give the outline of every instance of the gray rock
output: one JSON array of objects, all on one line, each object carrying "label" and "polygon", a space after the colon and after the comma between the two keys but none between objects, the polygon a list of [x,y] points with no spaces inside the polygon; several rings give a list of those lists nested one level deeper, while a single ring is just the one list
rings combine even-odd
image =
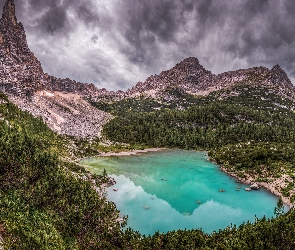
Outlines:
[{"label": "gray rock", "polygon": [[260,188],[258,184],[256,183],[254,183],[249,187],[253,190],[258,190]]}]

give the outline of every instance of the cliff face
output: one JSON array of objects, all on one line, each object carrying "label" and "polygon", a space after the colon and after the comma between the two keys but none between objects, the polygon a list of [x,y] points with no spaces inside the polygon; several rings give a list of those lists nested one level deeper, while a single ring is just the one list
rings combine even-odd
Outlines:
[{"label": "cliff face", "polygon": [[15,13],[15,6],[13,0],[8,0],[5,4],[0,22],[0,89],[7,93],[29,97],[33,95],[34,90],[38,90],[45,87],[46,77],[40,63],[30,50],[27,43],[24,29],[21,23],[18,23]]},{"label": "cliff face", "polygon": [[7,94],[10,100],[22,109],[31,113],[35,116],[41,116],[46,123],[54,130],[58,133],[81,137],[94,137],[99,136],[103,125],[111,118],[111,116],[91,106],[90,104],[83,100],[81,96],[87,96],[97,92],[97,88],[93,85],[89,84],[84,84],[68,79],[60,79],[44,73],[41,64],[31,51],[28,46],[24,29],[21,23],[17,22],[15,10],[15,5],[13,0],[7,0],[4,6],[2,17],[0,21],[0,90]]},{"label": "cliff face", "polygon": [[62,91],[84,95],[90,95],[94,94],[99,90],[92,84],[84,84],[68,79],[62,79],[50,76],[44,72],[40,62],[38,60],[30,50],[27,43],[25,32],[22,24],[17,22],[15,10],[15,5],[13,0],[7,0],[4,6],[2,17],[0,21],[0,90],[15,96],[32,97],[36,91],[44,90],[57,91]]}]

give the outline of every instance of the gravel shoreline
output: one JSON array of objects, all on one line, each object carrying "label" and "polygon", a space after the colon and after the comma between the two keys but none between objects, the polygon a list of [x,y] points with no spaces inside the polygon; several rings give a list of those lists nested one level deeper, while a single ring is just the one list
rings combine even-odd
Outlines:
[{"label": "gravel shoreline", "polygon": [[[294,204],[290,202],[290,198],[288,197],[284,197],[280,191],[275,187],[277,186],[284,187],[285,183],[281,178],[279,178],[275,179],[273,183],[263,182],[257,182],[253,177],[248,174],[244,173],[244,174],[246,177],[247,178],[243,178],[239,177],[237,172],[231,172],[229,171],[221,165],[219,165],[221,171],[225,172],[227,174],[236,179],[237,182],[249,185],[251,185],[255,183],[258,184],[259,187],[262,187],[269,191],[273,194],[278,197],[281,197],[284,204],[288,206],[290,209],[294,207]],[[286,178],[288,177],[287,175],[283,175],[282,178]],[[216,162],[209,160],[214,163],[218,165]]]},{"label": "gravel shoreline", "polygon": [[123,156],[138,155],[151,152],[155,152],[167,150],[167,148],[146,148],[148,149],[138,150],[127,151],[117,152],[108,152],[102,153],[97,157],[101,157],[118,156]]}]

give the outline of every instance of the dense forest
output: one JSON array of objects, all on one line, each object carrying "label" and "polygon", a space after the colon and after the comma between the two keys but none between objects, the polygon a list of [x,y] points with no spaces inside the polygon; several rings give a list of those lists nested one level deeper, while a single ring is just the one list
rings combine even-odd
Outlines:
[{"label": "dense forest", "polygon": [[[274,212],[274,218],[257,220],[253,223],[246,223],[237,228],[233,225],[223,230],[209,234],[203,233],[201,229],[172,231],[164,234],[158,233],[151,236],[144,236],[130,229],[123,231],[118,219],[119,214],[114,203],[108,201],[96,192],[95,188],[109,180],[105,174],[99,175],[92,175],[75,163],[63,160],[67,157],[67,139],[52,132],[42,121],[19,109],[4,96],[0,95],[0,179],[1,186],[0,197],[0,248],[7,249],[252,249],[294,249],[295,213],[293,209],[284,215],[280,201]],[[232,164],[242,163],[241,168],[251,168],[248,162],[238,158],[231,160],[229,154],[223,159],[221,152],[214,148],[214,143],[221,146],[219,150],[227,150],[238,142],[249,146],[249,154],[255,155],[255,147],[265,147],[265,152],[272,151],[275,144],[278,149],[277,154],[268,154],[256,158],[256,164],[275,164],[279,159],[289,164],[293,161],[294,146],[290,143],[293,137],[291,125],[294,117],[283,108],[267,111],[251,109],[249,105],[231,103],[229,97],[226,101],[218,100],[212,106],[207,99],[197,99],[195,104],[189,103],[186,111],[168,107],[163,112],[150,107],[137,114],[126,110],[119,111],[125,114],[119,115],[107,125],[104,133],[113,140],[151,146],[159,146],[210,149],[220,161],[225,160]],[[254,143],[247,144],[248,140],[254,140],[251,133],[262,134]],[[195,132],[195,138],[189,141],[189,131],[199,131],[202,136]],[[269,132],[266,128],[269,122],[273,122],[273,131]],[[244,128],[240,122],[240,118],[249,121]],[[224,141],[226,137],[222,131],[233,137]],[[152,134],[157,140],[148,141]],[[256,125],[260,132],[253,131]],[[149,124],[150,128],[144,126],[143,122]],[[243,111],[239,116],[236,110]],[[249,128],[249,133],[242,135]],[[209,116],[202,115],[207,111]],[[119,126],[119,121],[124,123]],[[222,115],[217,113],[222,111]],[[208,144],[204,138],[208,139]]]},{"label": "dense forest", "polygon": [[[151,109],[152,101],[145,100],[140,103],[132,100],[124,100],[119,103],[112,104],[106,109],[117,117],[111,121],[105,126],[104,131],[106,137],[114,141],[135,144],[140,144],[157,147],[176,147],[192,149],[200,148],[205,149],[210,149],[234,143],[251,141],[260,142],[290,142],[294,141],[295,133],[295,129],[293,125],[295,121],[295,115],[292,109],[294,104],[287,99],[283,100],[278,98],[276,95],[265,92],[264,88],[255,88],[248,86],[248,91],[236,96],[230,96],[223,99],[218,97],[216,93],[212,94],[207,97],[197,98],[192,102],[188,103],[186,109],[164,108],[158,110],[158,105],[156,104],[154,109]],[[147,105],[147,101],[149,105],[147,109],[142,108],[143,112],[138,112],[140,107]],[[230,92],[242,92],[238,87]]]}]

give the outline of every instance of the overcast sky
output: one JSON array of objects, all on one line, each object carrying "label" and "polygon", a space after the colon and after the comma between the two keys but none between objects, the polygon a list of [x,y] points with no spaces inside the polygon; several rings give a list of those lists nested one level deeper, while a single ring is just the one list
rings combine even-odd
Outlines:
[{"label": "overcast sky", "polygon": [[[25,28],[30,49],[41,62],[45,72],[55,76],[64,78],[68,77],[82,82],[93,83],[98,87],[104,87],[110,90],[125,90],[133,86],[139,81],[143,81],[149,76],[170,68],[187,57],[196,57],[205,68],[216,74],[227,71],[258,66],[265,66],[269,68],[278,63],[287,73],[295,84],[295,0],[289,0],[112,0],[15,0],[18,21],[22,22]],[[0,0],[2,7],[6,0]]]}]

